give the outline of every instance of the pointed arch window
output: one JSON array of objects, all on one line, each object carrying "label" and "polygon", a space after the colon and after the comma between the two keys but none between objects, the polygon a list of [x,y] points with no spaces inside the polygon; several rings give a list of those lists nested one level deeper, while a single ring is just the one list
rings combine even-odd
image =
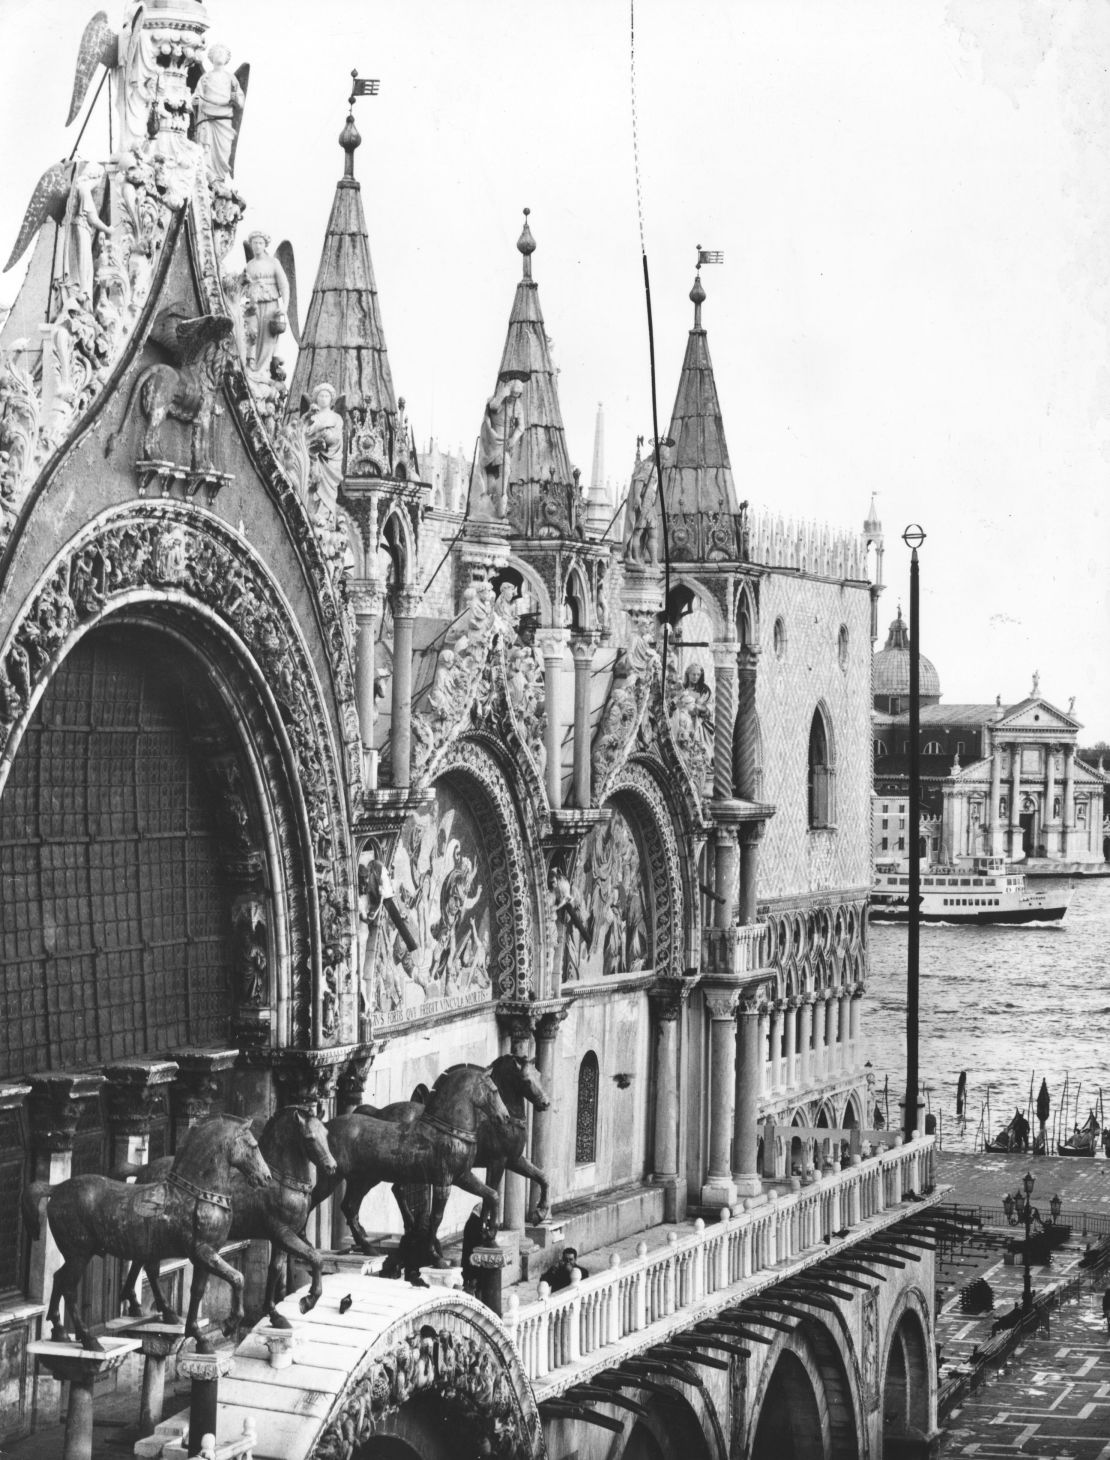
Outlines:
[{"label": "pointed arch window", "polygon": [[596,1054],[590,1050],[581,1060],[578,1077],[575,1165],[585,1165],[594,1163],[596,1159],[598,1096],[599,1086],[599,1068]]},{"label": "pointed arch window", "polygon": [[835,771],[830,730],[820,704],[814,712],[810,728],[808,758],[808,821],[811,829],[832,827],[835,820]]}]

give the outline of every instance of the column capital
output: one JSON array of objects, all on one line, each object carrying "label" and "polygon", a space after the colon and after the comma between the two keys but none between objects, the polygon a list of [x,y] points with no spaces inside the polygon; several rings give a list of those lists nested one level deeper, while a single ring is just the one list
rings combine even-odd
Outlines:
[{"label": "column capital", "polygon": [[361,1102],[367,1076],[376,1055],[382,1046],[378,1043],[371,1041],[355,1047],[349,1054],[338,1075],[336,1088],[337,1098],[340,1105],[352,1108]]},{"label": "column capital", "polygon": [[173,1060],[122,1060],[101,1067],[105,1082],[102,1091],[106,1123],[114,1133],[120,1135],[148,1136],[155,1112],[164,1099],[167,1089],[178,1076],[178,1065]]},{"label": "column capital", "polygon": [[357,579],[350,581],[348,589],[352,608],[358,621],[379,616],[383,612],[386,594],[384,584],[375,579]]},{"label": "column capital", "polygon": [[503,1031],[513,1040],[521,1039],[554,1040],[560,1024],[567,1018],[573,999],[552,999],[539,1001],[501,1000],[496,1007],[496,1017]]},{"label": "column capital", "polygon": [[344,1067],[357,1050],[366,1046],[347,1045],[313,1049],[295,1049],[285,1048],[272,1051],[269,1057],[280,1106],[307,1105],[312,1106],[331,1097]]},{"label": "column capital", "polygon": [[737,656],[740,645],[734,640],[723,640],[715,642],[712,646],[712,653],[715,670],[719,671],[735,671],[737,664]]},{"label": "column capital", "polygon": [[170,1052],[170,1057],[178,1066],[178,1076],[170,1093],[171,1109],[176,1119],[192,1124],[205,1119],[210,1112],[212,1102],[218,1092],[218,1076],[234,1066],[239,1056],[238,1049],[187,1048]]},{"label": "column capital", "polygon": [[25,1103],[32,1149],[37,1152],[62,1153],[71,1151],[79,1120],[89,1102],[97,1099],[105,1078],[99,1073],[45,1072],[29,1076],[30,1093]]},{"label": "column capital", "polygon": [[737,661],[738,669],[741,674],[756,672],[761,653],[760,649],[757,645],[746,644],[740,646],[737,652]]},{"label": "column capital", "polygon": [[647,992],[653,1015],[659,1022],[667,1022],[677,1020],[683,1006],[688,1000],[694,988],[698,986],[696,979],[668,978],[659,981],[648,988]]},{"label": "column capital", "polygon": [[416,616],[423,594],[418,590],[410,588],[404,588],[393,591],[393,611],[395,617],[412,619]]},{"label": "column capital", "polygon": [[591,664],[599,641],[599,633],[587,631],[573,631],[570,636],[570,647],[576,666],[585,662],[587,666]]},{"label": "column capital", "polygon": [[565,651],[567,640],[567,631],[562,628],[545,628],[537,631],[535,635],[535,643],[545,661],[561,660]]},{"label": "column capital", "polygon": [[717,977],[701,981],[699,986],[704,993],[706,1007],[713,1021],[733,1020],[743,988],[742,982]]}]

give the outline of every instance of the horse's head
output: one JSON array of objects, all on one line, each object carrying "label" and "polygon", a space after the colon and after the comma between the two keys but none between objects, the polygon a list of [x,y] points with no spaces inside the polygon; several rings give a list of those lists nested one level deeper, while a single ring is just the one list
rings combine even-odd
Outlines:
[{"label": "horse's head", "polygon": [[504,1067],[509,1074],[512,1089],[539,1110],[544,1111],[550,1107],[550,1099],[544,1087],[537,1067],[532,1056],[525,1054],[511,1054],[503,1058]]},{"label": "horse's head", "polygon": [[295,1120],[303,1154],[317,1167],[320,1172],[329,1175],[334,1174],[337,1165],[329,1147],[327,1132],[315,1109],[308,1106],[289,1107]]},{"label": "horse's head", "polygon": [[239,1170],[249,1185],[260,1188],[267,1186],[272,1180],[272,1175],[250,1126],[250,1118],[224,1117],[236,1122],[238,1128],[235,1133],[228,1157],[230,1165]]},{"label": "horse's head", "polygon": [[499,1123],[506,1123],[512,1120],[512,1116],[501,1095],[491,1075],[487,1072],[482,1077],[476,1086],[476,1109],[489,1120]]}]

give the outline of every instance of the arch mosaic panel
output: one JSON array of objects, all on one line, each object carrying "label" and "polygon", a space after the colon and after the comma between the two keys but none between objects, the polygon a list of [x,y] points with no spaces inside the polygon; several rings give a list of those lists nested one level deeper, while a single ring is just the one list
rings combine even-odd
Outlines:
[{"label": "arch mosaic panel", "polygon": [[[638,819],[638,828],[647,860],[646,877],[651,889],[653,964],[655,972],[662,977],[678,977],[683,971],[683,921],[684,887],[678,841],[671,812],[660,784],[645,766],[633,761],[623,767],[611,789],[609,800],[619,802],[623,796],[639,803],[645,814]],[[696,910],[696,898],[691,903]]]},{"label": "arch mosaic panel", "polygon": [[371,956],[371,1001],[376,1025],[387,1026],[436,1013],[479,1005],[498,998],[525,998],[533,983],[534,960],[532,907],[526,874],[527,861],[518,812],[506,782],[492,759],[473,742],[458,742],[449,753],[447,764],[434,783],[431,806],[409,817],[393,854],[390,873],[397,902],[418,944],[412,951],[388,920],[380,921]]},{"label": "arch mosaic panel", "polygon": [[650,877],[638,833],[618,803],[613,803],[611,820],[594,825],[583,840],[575,861],[571,898],[578,916],[568,927],[564,949],[564,979],[595,981],[605,976],[638,971],[652,966],[653,939]]}]

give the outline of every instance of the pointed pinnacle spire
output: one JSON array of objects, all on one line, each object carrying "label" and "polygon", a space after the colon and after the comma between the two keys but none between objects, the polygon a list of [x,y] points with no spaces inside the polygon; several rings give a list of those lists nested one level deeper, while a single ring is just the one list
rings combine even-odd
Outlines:
[{"label": "pointed pinnacle spire", "polygon": [[523,210],[524,220],[522,231],[517,242],[517,248],[523,256],[523,279],[531,280],[531,254],[536,250],[536,244],[530,229],[528,221],[531,209],[526,206]]}]

